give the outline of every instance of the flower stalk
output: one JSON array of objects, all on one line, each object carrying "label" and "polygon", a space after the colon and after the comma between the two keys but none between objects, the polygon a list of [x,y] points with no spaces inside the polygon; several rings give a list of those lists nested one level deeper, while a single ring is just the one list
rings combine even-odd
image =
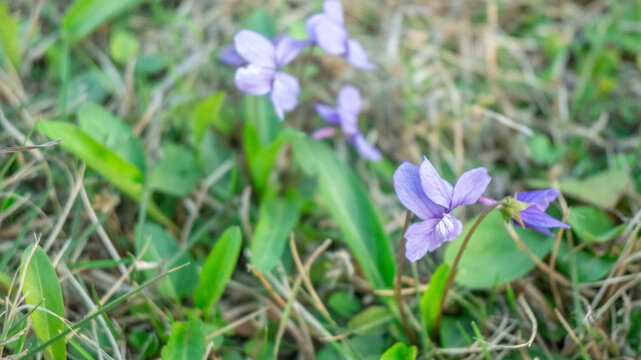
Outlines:
[{"label": "flower stalk", "polygon": [[402,324],[404,331],[412,343],[416,343],[415,333],[410,328],[405,310],[405,305],[401,290],[403,266],[404,262],[405,246],[406,241],[404,235],[409,225],[412,214],[408,209],[406,213],[404,225],[401,235],[401,239],[397,255],[397,275],[394,284],[394,292],[396,301],[399,311]]},{"label": "flower stalk", "polygon": [[505,200],[501,200],[493,203],[482,213],[473,225],[470,230],[466,235],[453,262],[452,267],[444,288],[443,295],[440,301],[439,309],[434,324],[435,331],[439,331],[443,313],[443,309],[448,292],[451,287],[456,275],[458,269],[458,265],[461,259],[463,253],[470,239],[480,224],[491,211],[505,203]]}]

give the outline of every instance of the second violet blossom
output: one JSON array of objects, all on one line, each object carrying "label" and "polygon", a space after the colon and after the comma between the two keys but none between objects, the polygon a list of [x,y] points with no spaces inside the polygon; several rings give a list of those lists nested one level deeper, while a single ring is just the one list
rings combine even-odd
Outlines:
[{"label": "second violet blossom", "polygon": [[417,261],[427,253],[435,250],[445,242],[455,239],[462,231],[462,223],[451,214],[452,210],[463,205],[469,205],[475,203],[486,189],[491,180],[486,168],[480,167],[467,171],[460,176],[454,186],[442,178],[428,159],[425,157],[420,167],[407,162],[402,163],[394,174],[394,187],[399,199],[404,206],[422,220],[409,226],[403,237],[407,238],[406,251],[406,258],[411,262]]},{"label": "second violet blossom", "polygon": [[371,70],[376,67],[368,61],[366,52],[358,41],[350,38],[344,26],[344,16],[342,6],[340,0],[325,0],[323,7],[324,12],[312,15],[306,21],[306,29],[309,39],[320,46],[324,51],[330,54],[343,56],[352,65],[363,70]]},{"label": "second violet blossom", "polygon": [[[308,43],[286,35],[274,44],[262,35],[249,30],[241,30],[234,38],[234,45],[235,51],[247,64],[237,69],[235,76],[235,83],[238,89],[251,95],[263,95],[268,94],[276,112],[280,120],[283,120],[285,112],[292,111],[298,103],[300,88],[298,80],[293,76],[278,70],[293,60]],[[237,64],[241,60],[236,58]]]},{"label": "second violet blossom", "polygon": [[[359,91],[354,87],[349,85],[344,87],[339,91],[336,108],[321,104],[316,104],[315,108],[319,115],[327,122],[333,125],[337,125],[345,136],[346,140],[355,147],[361,156],[374,161],[378,161],[382,158],[380,152],[366,140],[358,127],[358,117],[361,107],[361,99]],[[335,135],[335,127],[325,127],[319,129],[312,135],[314,139],[319,139]]]}]

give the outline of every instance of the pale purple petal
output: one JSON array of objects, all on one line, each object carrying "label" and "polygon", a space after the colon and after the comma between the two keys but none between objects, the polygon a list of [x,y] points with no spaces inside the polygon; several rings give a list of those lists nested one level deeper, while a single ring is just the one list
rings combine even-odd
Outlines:
[{"label": "pale purple petal", "polygon": [[284,119],[284,113],[291,111],[295,108],[298,102],[298,98],[300,91],[298,80],[294,76],[281,72],[277,72],[274,78],[273,85],[270,97],[280,121]]},{"label": "pale purple petal", "polygon": [[529,203],[533,206],[542,211],[545,211],[551,202],[555,200],[560,194],[560,191],[557,189],[548,189],[544,190],[539,190],[528,192],[522,192],[517,194],[517,200],[522,202]]},{"label": "pale purple petal", "polygon": [[320,116],[327,122],[331,124],[340,125],[340,116],[338,112],[335,108],[322,104],[316,104],[315,109]]},{"label": "pale purple petal", "polygon": [[316,42],[326,52],[333,55],[344,55],[347,51],[347,45],[348,35],[346,30],[340,25],[334,22],[328,16],[321,16],[318,21],[314,29]]},{"label": "pale purple petal", "polygon": [[358,120],[357,115],[339,108],[338,113],[339,113],[341,129],[347,138],[351,141],[360,131],[358,127]]},{"label": "pale purple petal", "polygon": [[379,151],[371,144],[366,140],[362,134],[358,134],[354,140],[354,145],[361,156],[370,160],[375,161],[381,161],[381,155]]},{"label": "pale purple petal", "polygon": [[336,132],[336,128],[332,127],[323,127],[318,129],[312,133],[312,138],[316,140],[319,140],[325,138],[332,137],[334,136]]},{"label": "pale purple petal", "polygon": [[339,24],[342,25],[344,21],[343,10],[341,2],[337,0],[326,0],[323,5],[324,13],[334,21]]},{"label": "pale purple petal", "polygon": [[434,237],[434,233],[435,227],[439,220],[438,218],[431,218],[410,225],[404,235],[407,240],[405,250],[407,259],[411,262],[415,262],[421,258],[429,251],[435,250],[440,244]]},{"label": "pale purple petal", "polygon": [[307,35],[310,41],[317,42],[316,33],[316,29],[319,23],[323,19],[327,18],[327,14],[314,14],[307,19],[305,24]]},{"label": "pale purple petal", "polygon": [[286,35],[279,39],[276,45],[276,58],[277,66],[280,67],[284,66],[291,62],[309,43],[308,41],[304,40],[300,40],[288,35]]},{"label": "pale purple petal", "polygon": [[349,39],[347,46],[347,51],[345,55],[348,62],[354,66],[363,70],[372,70],[376,68],[376,66],[368,61],[366,52],[365,51],[359,42],[353,39]]},{"label": "pale purple petal", "polygon": [[351,85],[347,85],[342,88],[339,92],[337,99],[338,104],[338,108],[348,112],[355,115],[359,115],[361,108],[361,97],[359,92],[357,88]]},{"label": "pale purple petal", "polygon": [[277,67],[276,60],[276,51],[273,43],[263,36],[255,32],[248,30],[242,30],[234,36],[234,43],[237,53],[249,63],[263,67],[275,69]]},{"label": "pale purple petal", "polygon": [[518,212],[525,226],[542,232],[548,234],[540,230],[542,228],[570,228],[570,226],[550,216],[544,212],[534,207],[530,207]]},{"label": "pale purple petal", "polygon": [[453,192],[453,188],[451,184],[442,178],[428,159],[424,155],[424,160],[420,166],[420,176],[421,184],[425,194],[435,203],[444,207],[450,209]]},{"label": "pale purple petal", "polygon": [[272,82],[274,78],[275,72],[274,70],[253,65],[237,68],[235,76],[235,83],[238,89],[251,95],[263,95],[268,93],[272,88]]},{"label": "pale purple petal", "polygon": [[237,67],[242,65],[246,63],[245,59],[241,57],[236,50],[235,46],[232,44],[223,47],[220,52],[219,59],[224,63],[228,65]]},{"label": "pale purple petal", "polygon": [[395,190],[399,199],[404,206],[420,218],[424,220],[439,216],[445,211],[445,208],[436,204],[426,196],[421,185],[419,167],[408,162],[403,162],[394,173],[393,180]]},{"label": "pale purple petal", "polygon": [[475,203],[486,189],[492,178],[488,175],[488,171],[485,167],[480,167],[464,172],[458,179],[454,187],[452,199],[451,210],[462,205],[469,205]]},{"label": "pale purple petal", "polygon": [[444,214],[442,218],[435,227],[434,239],[439,245],[444,242],[454,240],[462,231],[462,223],[456,218],[450,214]]}]

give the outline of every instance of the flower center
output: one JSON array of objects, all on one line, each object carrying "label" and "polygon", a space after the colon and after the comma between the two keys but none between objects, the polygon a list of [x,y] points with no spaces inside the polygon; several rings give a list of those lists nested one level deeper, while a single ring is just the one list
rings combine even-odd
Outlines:
[{"label": "flower center", "polygon": [[447,213],[446,212],[436,226],[436,230],[439,235],[445,240],[450,240],[451,234],[455,231],[454,218],[451,214]]}]

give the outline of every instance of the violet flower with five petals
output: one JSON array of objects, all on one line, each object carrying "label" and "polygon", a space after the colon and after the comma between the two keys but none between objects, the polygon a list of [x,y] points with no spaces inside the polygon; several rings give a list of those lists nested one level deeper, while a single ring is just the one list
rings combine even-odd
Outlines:
[{"label": "violet flower with five petals", "polygon": [[325,0],[323,7],[324,12],[312,15],[306,20],[306,29],[309,39],[320,46],[327,53],[334,55],[339,55],[345,57],[347,61],[356,67],[365,70],[371,70],[376,67],[368,61],[366,52],[358,41],[350,38],[344,26],[344,20],[343,9],[340,1],[336,0]]},{"label": "violet flower with five petals", "polygon": [[[337,100],[338,106],[335,108],[321,104],[316,104],[315,108],[319,115],[328,123],[339,126],[347,141],[357,149],[361,156],[374,161],[378,161],[382,158],[380,152],[372,145],[368,143],[358,127],[358,116],[360,112],[361,104],[361,99],[360,94],[357,88],[348,85],[343,87],[339,92]],[[333,136],[335,133],[335,127],[324,127],[315,131],[311,136],[315,139],[320,139]]]},{"label": "violet flower with five petals", "polygon": [[407,162],[402,163],[394,174],[394,185],[398,198],[404,206],[422,220],[409,226],[403,237],[407,238],[406,251],[406,258],[411,262],[417,261],[427,253],[435,250],[445,242],[455,239],[462,231],[462,223],[451,214],[452,210],[463,205],[469,205],[475,203],[486,189],[491,180],[486,168],[480,167],[467,171],[460,176],[454,186],[442,178],[428,159],[425,157],[420,167]]},{"label": "violet flower with five petals", "polygon": [[269,95],[279,119],[283,120],[285,112],[291,111],[297,106],[300,89],[298,80],[293,76],[278,70],[293,60],[309,42],[296,39],[290,36],[286,36],[280,39],[274,44],[262,35],[249,30],[241,30],[234,38],[234,44],[235,50],[240,57],[246,61],[247,65],[237,69],[235,76],[235,83],[238,89],[251,95]]}]

